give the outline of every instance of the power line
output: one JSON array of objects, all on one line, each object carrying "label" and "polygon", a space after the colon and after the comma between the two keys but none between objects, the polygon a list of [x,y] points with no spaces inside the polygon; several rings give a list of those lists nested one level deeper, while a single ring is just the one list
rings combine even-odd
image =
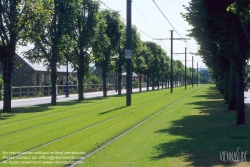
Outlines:
[{"label": "power line", "polygon": [[[154,38],[146,33],[146,32],[143,31],[137,27],[135,27],[135,28],[147,36],[153,40]],[[110,10],[112,11],[116,11],[112,9],[103,2],[100,0],[96,0],[101,3]],[[125,23],[126,19],[121,16],[120,16]],[[169,48],[165,43],[166,48],[169,50]],[[158,43],[159,43],[159,42],[158,41]]]},{"label": "power line", "polygon": [[[158,5],[155,1],[156,0],[153,0],[154,3],[158,9],[162,14],[167,21],[173,29],[178,35],[179,37],[183,38],[180,34],[175,28],[169,20],[162,11]],[[184,41],[191,51],[194,51],[190,45],[185,41]]]},{"label": "power line", "polygon": [[[137,6],[133,0],[133,4],[135,8],[140,14],[146,22],[148,25],[153,31],[156,35],[157,36],[159,36],[156,32],[148,21],[144,16],[140,10]],[[163,43],[160,44],[163,45],[164,44],[168,50],[170,50],[169,46],[163,42]],[[157,42],[160,43],[160,41]]]}]

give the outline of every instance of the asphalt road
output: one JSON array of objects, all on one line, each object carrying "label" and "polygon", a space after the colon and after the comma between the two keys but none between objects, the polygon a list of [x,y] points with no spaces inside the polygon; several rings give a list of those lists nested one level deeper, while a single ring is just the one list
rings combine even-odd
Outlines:
[{"label": "asphalt road", "polygon": [[[23,99],[12,100],[12,108],[28,106],[31,106],[43,104],[47,104],[51,103],[51,96],[48,96],[46,97],[31,98]],[[61,95],[57,96],[57,102],[60,102],[72,100],[77,100],[78,98],[78,94],[70,94],[69,97],[66,98],[65,95]],[[102,91],[100,92],[96,92],[84,93],[84,97],[89,98],[97,97],[101,97],[103,96],[103,92]],[[118,93],[114,91],[108,91],[108,96],[117,95]],[[3,101],[1,101],[0,104],[0,109],[3,109]],[[138,87],[137,89],[133,89],[133,92],[137,92],[139,91]],[[125,94],[126,92],[125,88],[123,91],[122,89],[122,94]],[[147,88],[143,88],[142,91],[145,91],[146,89]],[[150,90],[152,89],[150,86]]]},{"label": "asphalt road", "polygon": [[[32,98],[22,99],[12,100],[12,108],[28,106],[31,106],[43,104],[47,104],[51,103],[51,98],[49,95],[48,97],[44,97]],[[72,100],[77,100],[78,98],[78,94],[70,94],[69,97],[65,98],[65,95],[63,95],[57,96],[57,102],[60,102]],[[92,92],[88,93],[84,93],[84,97],[89,98],[98,97],[102,97],[103,93],[104,92]],[[245,93],[245,105],[246,103],[249,107],[250,105],[250,91],[246,92]],[[108,91],[108,96],[117,95],[118,93],[114,91]],[[3,107],[3,101],[1,101],[0,104],[0,109],[4,108]],[[133,92],[137,92],[139,91],[138,87],[137,89],[133,89]],[[122,94],[125,94],[126,92],[125,88],[123,91],[122,89]],[[142,88],[142,91],[146,91],[146,88]],[[150,91],[152,88],[153,87],[150,87]]]}]

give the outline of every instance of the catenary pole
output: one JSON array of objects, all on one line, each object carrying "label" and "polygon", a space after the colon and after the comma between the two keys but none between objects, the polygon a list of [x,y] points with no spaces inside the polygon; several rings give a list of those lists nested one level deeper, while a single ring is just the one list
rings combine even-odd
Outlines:
[{"label": "catenary pole", "polygon": [[193,55],[192,57],[192,88],[193,86],[194,79],[193,76]]},{"label": "catenary pole", "polygon": [[127,0],[127,22],[126,37],[127,35],[126,44],[126,51],[125,55],[126,61],[126,95],[126,106],[131,106],[131,88],[132,90],[131,83],[132,85],[131,74],[132,72],[131,67],[132,49],[132,24],[131,9],[132,7],[131,0]]},{"label": "catenary pole", "polygon": [[187,73],[186,72],[187,68],[186,64],[187,60],[187,48],[185,48],[185,88],[186,90],[186,85]]},{"label": "catenary pole", "polygon": [[170,30],[171,34],[171,73],[170,76],[171,74],[170,79],[170,92],[173,93],[173,30]]}]

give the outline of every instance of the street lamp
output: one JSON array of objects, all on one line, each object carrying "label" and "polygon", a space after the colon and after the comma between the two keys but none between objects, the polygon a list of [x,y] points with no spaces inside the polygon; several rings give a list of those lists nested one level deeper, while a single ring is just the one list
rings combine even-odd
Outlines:
[{"label": "street lamp", "polygon": [[68,70],[68,53],[66,56],[66,83],[65,96],[66,98],[69,97],[69,93],[68,82],[68,75],[69,77]]}]

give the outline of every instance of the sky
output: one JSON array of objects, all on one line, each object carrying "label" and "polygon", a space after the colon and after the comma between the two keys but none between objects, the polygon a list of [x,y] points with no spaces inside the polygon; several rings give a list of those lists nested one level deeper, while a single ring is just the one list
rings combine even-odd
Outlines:
[{"label": "sky", "polygon": [[[132,0],[132,24],[136,26],[139,30],[140,35],[142,41],[153,41],[159,44],[168,54],[170,57],[170,40],[164,40],[160,41],[154,39],[165,38],[170,38],[170,30],[173,30],[172,25],[171,27],[170,22],[177,31],[178,32],[174,31],[173,38],[190,38],[187,36],[188,32],[187,31],[193,28],[182,18],[181,13],[186,13],[186,11],[183,6],[183,5],[187,6],[191,0]],[[198,46],[195,40],[191,38],[192,40],[187,40],[188,45],[182,40],[174,40],[173,45],[173,53],[185,53],[185,47],[187,47],[187,52],[196,53]],[[126,19],[126,4],[127,0],[99,0],[105,3],[101,5],[101,9],[108,9],[107,6],[113,10],[119,11],[123,19]],[[196,68],[198,63],[198,68],[204,68],[206,67],[202,60],[199,56],[194,56],[194,68]],[[173,54],[173,58],[176,60],[180,60],[184,63],[185,58],[184,54]],[[192,66],[192,55],[189,54],[187,57],[187,66],[190,67]],[[156,4],[159,6],[160,10],[157,7]],[[164,14],[164,16],[160,11],[161,10]]]}]

